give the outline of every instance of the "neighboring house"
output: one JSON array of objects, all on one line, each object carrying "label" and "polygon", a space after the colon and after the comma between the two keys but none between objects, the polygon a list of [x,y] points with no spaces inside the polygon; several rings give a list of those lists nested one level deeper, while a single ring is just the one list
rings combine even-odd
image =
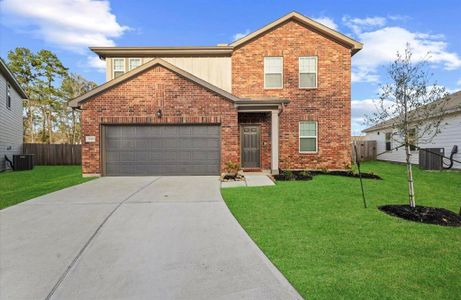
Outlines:
[{"label": "neighboring house", "polygon": [[23,99],[28,98],[17,81],[2,59],[0,59],[0,132],[0,172],[10,168],[6,162],[5,155],[12,161],[12,155],[22,153],[23,137]]},{"label": "neighboring house", "polygon": [[[417,146],[423,148],[444,148],[445,156],[449,157],[454,144],[458,146],[458,152],[454,157],[455,160],[461,161],[461,90],[450,95],[448,100],[445,105],[445,109],[447,113],[442,122],[441,131],[430,143],[424,143],[420,142]],[[397,162],[406,162],[404,147],[392,151],[386,152],[399,146],[401,143],[400,139],[393,134],[392,125],[392,119],[363,130],[366,135],[366,140],[377,140],[377,153],[383,153],[376,159]],[[411,159],[411,161],[414,165],[419,163],[419,150],[413,149]],[[461,169],[461,163],[454,163],[453,168]],[[450,160],[444,160],[447,164]],[[416,127],[414,130],[418,130]]]},{"label": "neighboring house", "polygon": [[270,170],[276,174],[280,169],[345,169],[351,162],[350,143],[351,57],[362,48],[362,44],[298,13],[293,12],[230,44],[207,47],[99,47],[91,49],[107,62],[107,82],[70,102],[71,106],[82,109],[82,130],[83,141],[82,166],[84,174],[115,175],[208,175],[223,173],[227,162],[237,162],[246,170]]}]

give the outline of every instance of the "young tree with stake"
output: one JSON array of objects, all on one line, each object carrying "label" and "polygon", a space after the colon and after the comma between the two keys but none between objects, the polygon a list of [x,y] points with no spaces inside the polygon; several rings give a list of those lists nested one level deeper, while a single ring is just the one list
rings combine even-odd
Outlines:
[{"label": "young tree with stake", "polygon": [[370,124],[376,124],[388,121],[392,130],[392,139],[404,148],[406,157],[409,203],[410,207],[414,208],[416,204],[415,197],[414,183],[411,160],[412,152],[418,143],[429,143],[441,130],[443,126],[443,120],[447,112],[446,104],[449,99],[445,88],[430,82],[431,75],[427,71],[428,58],[416,62],[412,59],[413,53],[408,43],[403,53],[398,52],[394,61],[388,71],[389,82],[382,86],[377,103],[377,112],[367,117]]}]

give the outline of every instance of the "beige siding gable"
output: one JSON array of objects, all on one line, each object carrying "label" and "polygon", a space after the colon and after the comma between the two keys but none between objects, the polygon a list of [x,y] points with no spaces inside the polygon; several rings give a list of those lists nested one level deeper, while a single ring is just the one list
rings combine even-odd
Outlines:
[{"label": "beige siding gable", "polygon": [[[228,92],[231,92],[231,57],[164,57],[163,59],[168,62],[199,78],[208,82]],[[113,80],[112,63],[112,58],[106,58],[106,81]],[[146,63],[154,58],[146,57],[142,59],[142,63]],[[124,62],[128,63],[128,57]],[[128,70],[128,66],[126,66],[125,70]]]}]

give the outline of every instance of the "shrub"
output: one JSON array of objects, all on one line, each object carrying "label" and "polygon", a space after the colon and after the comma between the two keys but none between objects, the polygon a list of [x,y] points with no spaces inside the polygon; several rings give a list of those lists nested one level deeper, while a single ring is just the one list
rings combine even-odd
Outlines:
[{"label": "shrub", "polygon": [[287,180],[295,180],[296,178],[293,172],[289,170],[284,170],[283,173],[284,178]]},{"label": "shrub", "polygon": [[229,161],[225,163],[225,169],[227,173],[234,174],[238,173],[238,172],[240,169],[240,165],[237,163],[231,162],[233,161]]}]

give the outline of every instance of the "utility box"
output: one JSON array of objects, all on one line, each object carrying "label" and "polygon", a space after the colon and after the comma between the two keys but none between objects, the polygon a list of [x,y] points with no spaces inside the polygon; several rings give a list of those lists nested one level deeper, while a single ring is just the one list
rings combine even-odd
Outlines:
[{"label": "utility box", "polygon": [[13,161],[14,171],[31,170],[32,170],[34,166],[33,159],[33,155],[31,154],[24,154],[20,155],[13,155]]},{"label": "utility box", "polygon": [[442,170],[443,165],[442,160],[443,162],[444,148],[421,148],[419,151],[419,165],[420,169],[427,170]]}]

